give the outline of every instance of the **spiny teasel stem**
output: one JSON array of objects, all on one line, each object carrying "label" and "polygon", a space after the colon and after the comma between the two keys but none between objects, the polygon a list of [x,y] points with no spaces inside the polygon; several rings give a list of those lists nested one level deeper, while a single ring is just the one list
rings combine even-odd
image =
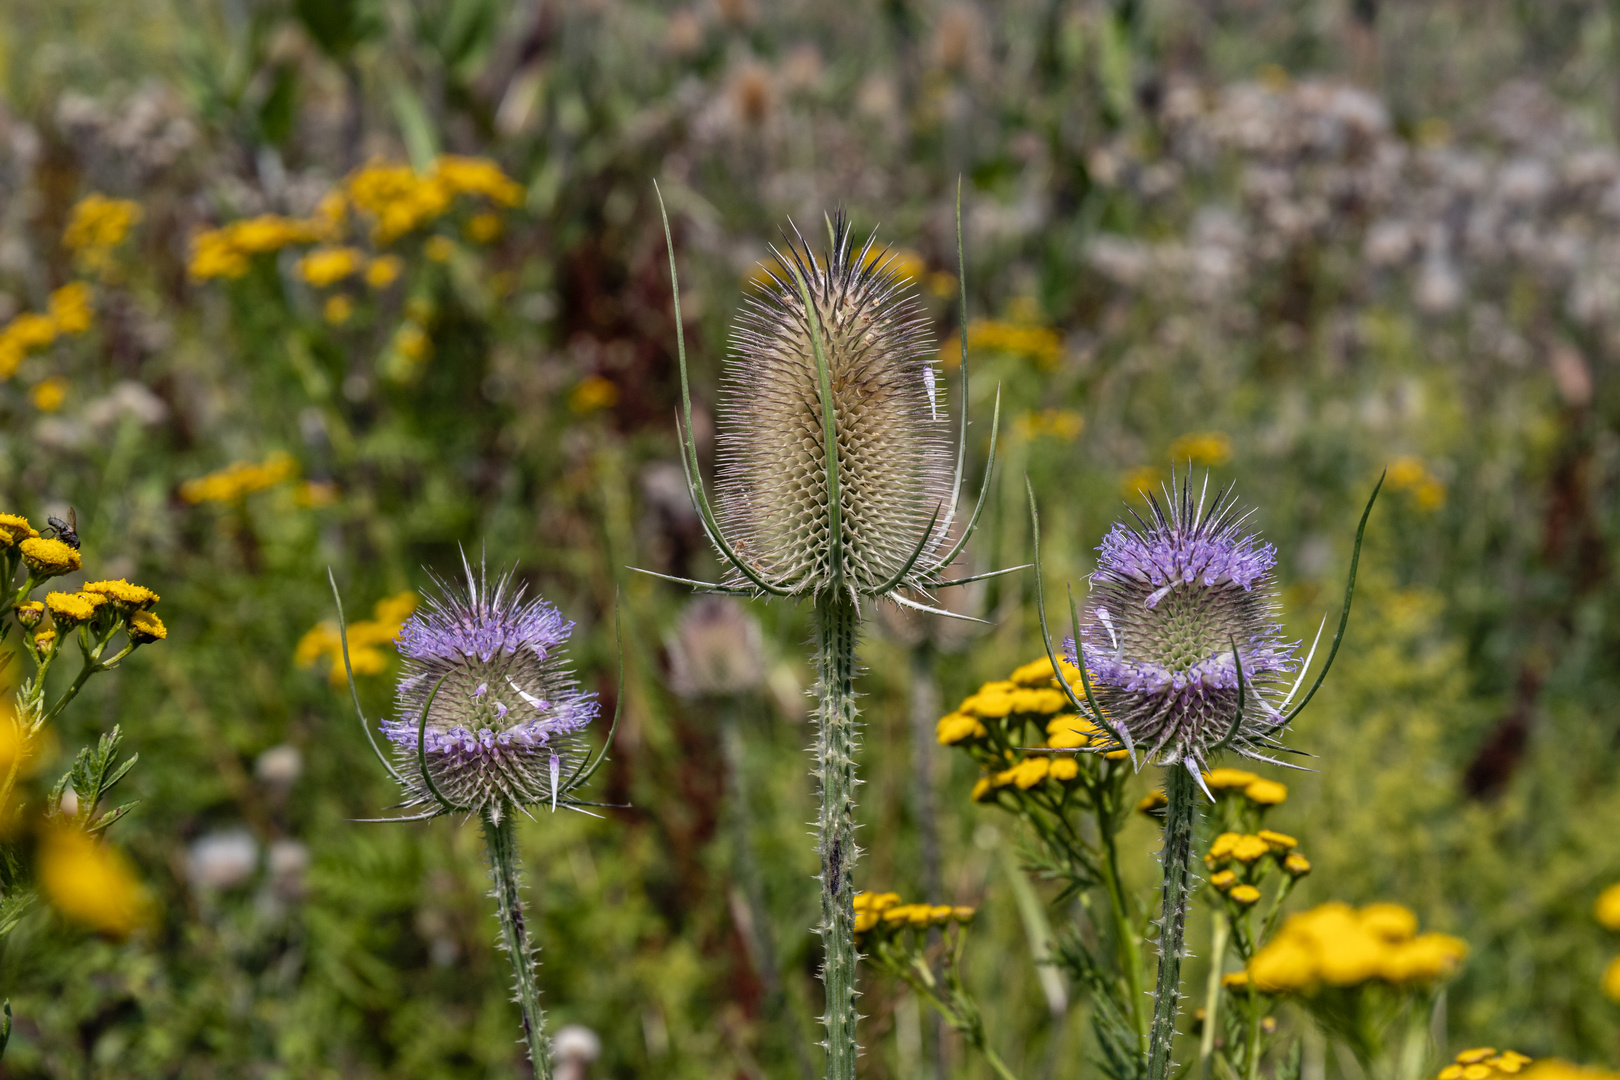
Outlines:
[{"label": "spiny teasel stem", "polygon": [[820,929],[825,955],[822,977],[825,991],[826,1080],[855,1080],[857,1059],[855,989],[856,952],[853,928],[853,865],[858,854],[854,839],[855,759],[858,735],[854,688],[857,611],[849,597],[840,590],[826,590],[817,600],[819,714],[817,748],[821,801],[818,829],[818,851],[821,859],[822,915]]},{"label": "spiny teasel stem", "polygon": [[504,946],[514,969],[518,1002],[520,1006],[525,1037],[537,1080],[552,1080],[552,1069],[549,1043],[544,1032],[544,1012],[540,1005],[533,957],[525,925],[520,892],[520,868],[516,847],[513,813],[509,808],[497,818],[488,808],[482,814],[483,830],[490,861],[490,872]]},{"label": "spiny teasel stem", "polygon": [[1193,832],[1196,823],[1198,787],[1196,780],[1185,766],[1179,763],[1168,767],[1166,787],[1167,802],[1162,847],[1163,891],[1159,943],[1159,962],[1150,1037],[1148,1080],[1167,1080],[1173,1068],[1171,1059],[1178,1005],[1181,967],[1184,954],[1184,937]]}]

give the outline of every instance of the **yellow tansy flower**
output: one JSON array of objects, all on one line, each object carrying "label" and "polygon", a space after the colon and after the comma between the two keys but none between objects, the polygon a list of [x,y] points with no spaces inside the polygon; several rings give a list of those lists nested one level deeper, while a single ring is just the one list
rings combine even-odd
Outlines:
[{"label": "yellow tansy flower", "polygon": [[94,616],[97,604],[91,597],[83,594],[53,591],[46,594],[45,605],[50,612],[53,620],[58,626],[66,628],[90,621]]},{"label": "yellow tansy flower", "polygon": [[37,576],[44,577],[58,576],[80,570],[81,560],[79,551],[60,540],[37,537],[22,540],[19,546],[24,562]]},{"label": "yellow tansy flower", "polygon": [[1287,786],[1279,782],[1263,779],[1259,779],[1244,787],[1244,794],[1250,801],[1263,806],[1270,806],[1277,805],[1285,801],[1287,797]]},{"label": "yellow tansy flower", "polygon": [[140,884],[128,862],[118,852],[75,829],[61,827],[50,830],[41,847],[38,864],[38,876],[41,892],[51,905],[64,915],[105,932],[120,935],[127,933],[143,921],[147,902]]},{"label": "yellow tansy flower", "polygon": [[166,639],[167,631],[161,620],[154,614],[144,611],[133,613],[127,625],[128,636],[138,644],[147,644]]}]

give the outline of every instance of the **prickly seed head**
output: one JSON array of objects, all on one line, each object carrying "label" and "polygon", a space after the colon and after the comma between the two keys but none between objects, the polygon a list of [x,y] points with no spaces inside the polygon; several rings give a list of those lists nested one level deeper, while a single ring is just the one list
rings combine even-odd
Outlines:
[{"label": "prickly seed head", "polygon": [[[1284,725],[1277,699],[1286,674],[1294,668],[1294,646],[1280,639],[1272,573],[1275,548],[1243,530],[1245,518],[1225,490],[1207,500],[1207,480],[1195,499],[1189,478],[1177,490],[1173,483],[1162,502],[1152,497],[1150,520],[1136,519],[1136,527],[1117,523],[1103,540],[1080,630],[1085,659],[1110,725],[1163,764],[1182,763],[1202,767],[1210,753],[1222,745],[1249,757],[1260,757]],[[1234,644],[1242,673],[1242,716],[1238,717],[1240,694]]]},{"label": "prickly seed head", "polygon": [[[832,223],[830,252],[814,256],[798,233],[767,270],[772,281],[747,299],[732,336],[718,411],[719,519],[740,554],[771,584],[803,593],[837,586],[856,594],[872,594],[899,574],[918,547],[937,510],[939,533],[950,509],[952,466],[943,384],[933,369],[935,350],[924,312],[916,296],[870,239],[856,246],[842,216]],[[833,404],[841,545],[834,544],[821,387],[810,322],[795,272],[808,284],[828,370]],[[908,578],[924,571],[943,537],[930,537]]]},{"label": "prickly seed head", "polygon": [[491,583],[482,568],[476,573],[467,565],[464,585],[438,581],[439,590],[402,626],[397,643],[405,668],[396,692],[398,718],[382,723],[383,732],[396,746],[396,766],[406,785],[406,806],[438,804],[420,769],[424,758],[432,786],[453,808],[474,813],[489,809],[498,817],[509,807],[553,803],[560,775],[566,775],[576,753],[572,737],[597,715],[595,696],[579,690],[560,653],[573,628],[552,605],[539,598],[528,600],[507,574]]}]

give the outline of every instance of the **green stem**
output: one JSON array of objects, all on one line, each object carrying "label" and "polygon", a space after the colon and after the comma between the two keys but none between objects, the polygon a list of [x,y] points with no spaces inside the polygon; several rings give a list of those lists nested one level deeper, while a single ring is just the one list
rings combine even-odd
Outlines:
[{"label": "green stem", "polygon": [[1219,1018],[1219,1005],[1223,963],[1227,946],[1230,925],[1226,913],[1217,910],[1213,916],[1213,937],[1210,956],[1210,968],[1206,984],[1205,1003],[1205,1015],[1199,1050],[1200,1076],[1205,1080],[1210,1080],[1212,1058]]},{"label": "green stem", "polygon": [[1129,1006],[1141,1049],[1146,1051],[1149,1023],[1146,995],[1142,977],[1141,941],[1133,925],[1119,870],[1117,851],[1117,830],[1106,826],[1102,831],[1106,851],[1105,880],[1117,944],[1117,957],[1125,978]]},{"label": "green stem", "polygon": [[855,762],[858,734],[853,685],[857,613],[847,596],[829,589],[816,600],[818,685],[820,697],[817,744],[821,802],[818,826],[818,852],[821,863],[822,920],[819,930],[825,953],[822,975],[825,993],[826,1080],[855,1080],[857,1061],[855,987],[856,951],[853,930],[853,866],[859,853],[854,840]]},{"label": "green stem", "polygon": [[1162,912],[1159,941],[1159,962],[1150,1040],[1148,1080],[1168,1080],[1172,1069],[1171,1055],[1179,997],[1181,965],[1184,953],[1184,937],[1193,828],[1197,817],[1197,784],[1190,772],[1180,763],[1168,767],[1166,790],[1167,797],[1162,854],[1163,878]]},{"label": "green stem", "polygon": [[520,869],[516,847],[513,816],[508,808],[498,818],[487,809],[483,815],[483,830],[490,861],[490,872],[504,946],[514,970],[525,1038],[537,1080],[551,1080],[552,1072],[549,1044],[544,1033],[544,1012],[540,1005],[533,958],[525,925],[520,892]]}]

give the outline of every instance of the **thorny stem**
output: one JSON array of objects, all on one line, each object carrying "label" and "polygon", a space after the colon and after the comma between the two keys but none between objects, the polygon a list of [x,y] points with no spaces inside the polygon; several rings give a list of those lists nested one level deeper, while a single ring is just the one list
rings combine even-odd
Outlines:
[{"label": "thorny stem", "polygon": [[1197,814],[1197,784],[1190,772],[1180,763],[1168,767],[1166,787],[1167,801],[1162,852],[1163,882],[1162,914],[1159,939],[1159,963],[1150,1038],[1148,1080],[1167,1080],[1172,1070],[1171,1053],[1174,1040],[1184,942],[1192,836]]},{"label": "thorny stem", "polygon": [[1224,912],[1216,911],[1213,918],[1213,930],[1209,974],[1207,979],[1205,997],[1205,1013],[1199,1051],[1200,1073],[1202,1080],[1210,1080],[1218,1017],[1218,1011],[1222,974],[1222,968],[1230,927],[1228,919]]},{"label": "thorny stem", "polygon": [[516,848],[513,814],[508,812],[501,813],[498,819],[487,809],[482,816],[484,835],[490,861],[490,874],[504,946],[515,973],[517,997],[521,1010],[525,1038],[537,1080],[552,1080],[550,1045],[544,1034],[544,1014],[540,1005],[533,958],[525,925],[520,892],[520,870]]},{"label": "thorny stem", "polygon": [[858,854],[854,839],[855,755],[858,739],[854,689],[855,643],[858,616],[854,606],[842,591],[829,589],[816,599],[818,685],[820,697],[817,743],[821,804],[818,825],[818,851],[821,863],[822,920],[819,930],[825,954],[822,975],[825,993],[826,1080],[855,1080],[857,1062],[855,987],[856,952],[853,929],[853,865]]}]

